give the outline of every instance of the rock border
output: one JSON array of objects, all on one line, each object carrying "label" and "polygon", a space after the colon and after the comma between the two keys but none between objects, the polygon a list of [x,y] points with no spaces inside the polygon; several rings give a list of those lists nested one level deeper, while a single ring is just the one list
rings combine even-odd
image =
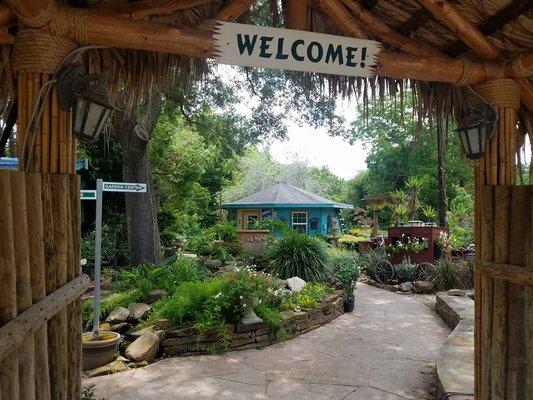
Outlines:
[{"label": "rock border", "polygon": [[216,353],[222,351],[232,351],[266,347],[278,342],[294,338],[326,324],[338,317],[344,312],[344,303],[341,291],[336,291],[324,299],[318,307],[299,311],[285,311],[281,313],[285,323],[285,332],[274,332],[263,322],[246,325],[227,325],[228,336],[221,338],[219,329],[212,329],[199,333],[193,327],[188,327],[176,329],[165,329],[164,338],[161,343],[160,348],[163,357],[176,356],[186,356]]},{"label": "rock border", "polygon": [[474,291],[466,291],[465,296],[454,296],[446,292],[440,292],[436,294],[436,303],[435,310],[453,331],[442,346],[437,359],[438,391],[438,399],[446,394],[450,394],[449,399],[462,399],[467,400],[474,399],[474,306],[474,301],[468,296]]}]

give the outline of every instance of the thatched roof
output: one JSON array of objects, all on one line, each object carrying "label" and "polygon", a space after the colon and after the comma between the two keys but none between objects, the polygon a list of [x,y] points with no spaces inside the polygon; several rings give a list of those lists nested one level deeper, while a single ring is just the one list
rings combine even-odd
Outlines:
[{"label": "thatched roof", "polygon": [[[455,33],[422,4],[433,0],[308,0],[306,29],[317,32],[345,35],[360,36],[375,39],[384,43],[384,49],[392,53],[404,52],[419,53],[423,51],[454,59],[483,60],[480,51],[475,52],[466,45],[461,30]],[[206,28],[212,20],[231,3],[252,4],[250,12],[239,13],[238,22],[253,20],[283,25],[287,25],[288,18],[285,12],[289,1],[263,0],[252,1],[238,0],[67,0],[67,4],[76,8],[87,8],[114,15],[118,18],[140,19],[168,24],[179,28],[190,27]],[[157,87],[165,88],[178,77],[178,81],[184,84],[201,79],[206,64],[204,60],[153,52],[112,48],[91,51],[88,60],[91,70],[110,69],[115,88],[126,88],[131,101]],[[531,0],[460,0],[450,2],[466,21],[476,26],[501,55],[510,62],[515,55],[533,50],[533,13]],[[408,84],[412,90],[419,110],[425,114],[428,110],[448,113],[464,104],[464,88],[448,83],[432,83],[379,77],[370,79],[336,76],[319,76],[307,74],[300,81],[316,90],[328,90],[333,95],[358,95],[366,99],[387,94],[402,93]],[[0,78],[5,98],[11,77],[6,68],[11,45],[6,43],[3,47],[4,55]],[[343,25],[325,9],[334,5],[354,18]],[[16,36],[17,20],[12,18],[7,24],[9,33]],[[385,41],[379,31],[388,30],[386,34],[395,40]],[[6,9],[6,5],[0,2],[0,23],[3,19],[1,5]],[[408,42],[406,47],[398,44],[397,40]],[[374,23],[367,23],[369,17]]]}]

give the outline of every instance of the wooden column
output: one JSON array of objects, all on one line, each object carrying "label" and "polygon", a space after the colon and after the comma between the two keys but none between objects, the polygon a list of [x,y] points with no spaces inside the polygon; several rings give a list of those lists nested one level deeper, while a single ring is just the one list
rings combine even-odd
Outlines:
[{"label": "wooden column", "polygon": [[[475,93],[494,106],[499,114],[498,130],[490,141],[486,155],[481,159],[475,169],[476,219],[476,254],[478,263],[493,262],[506,265],[522,256],[517,255],[510,237],[514,236],[513,229],[521,224],[513,226],[513,221],[519,217],[511,211],[512,201],[510,187],[515,184],[516,175],[515,152],[517,111],[520,105],[519,88],[515,81],[500,79],[473,86]],[[478,399],[520,399],[519,393],[525,393],[517,366],[525,364],[525,336],[523,326],[525,318],[525,287],[504,281],[493,279],[486,274],[477,273],[475,282],[476,298],[476,390]],[[475,103],[482,100],[477,96],[472,96],[471,101]]]},{"label": "wooden column", "polygon": [[[48,96],[44,96],[47,83],[54,74],[60,62],[77,46],[72,40],[51,35],[44,30],[34,29],[20,29],[14,46],[13,67],[17,74],[18,128],[18,140],[19,172],[10,174],[11,218],[13,222],[8,228],[15,239],[6,242],[16,244],[13,248],[14,259],[12,264],[16,272],[15,304],[5,302],[4,310],[19,314],[77,277],[81,272],[79,265],[80,232],[79,213],[79,178],[75,173],[75,141],[71,135],[71,113],[60,110],[57,90],[52,85]],[[1,388],[0,399],[74,399],[80,397],[81,379],[81,301],[75,300],[57,313],[25,340],[12,357],[18,368],[11,368],[19,376],[5,389]],[[43,105],[40,117],[34,112],[40,98]],[[5,376],[3,361],[0,365],[0,377]]]}]

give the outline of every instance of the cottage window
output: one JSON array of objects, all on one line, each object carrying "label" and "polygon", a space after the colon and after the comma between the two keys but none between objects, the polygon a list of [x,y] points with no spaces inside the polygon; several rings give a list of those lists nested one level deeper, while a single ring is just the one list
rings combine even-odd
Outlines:
[{"label": "cottage window", "polygon": [[305,233],[307,233],[307,212],[292,212],[292,228],[295,230]]}]

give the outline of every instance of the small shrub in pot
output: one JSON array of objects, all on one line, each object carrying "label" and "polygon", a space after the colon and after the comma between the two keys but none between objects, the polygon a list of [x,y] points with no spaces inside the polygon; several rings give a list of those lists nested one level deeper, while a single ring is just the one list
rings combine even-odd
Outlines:
[{"label": "small shrub in pot", "polygon": [[343,289],[343,294],[346,312],[352,312],[354,309],[356,282],[360,275],[360,267],[359,269],[357,254],[347,251],[336,251],[332,253],[331,262],[337,284],[341,285]]}]

